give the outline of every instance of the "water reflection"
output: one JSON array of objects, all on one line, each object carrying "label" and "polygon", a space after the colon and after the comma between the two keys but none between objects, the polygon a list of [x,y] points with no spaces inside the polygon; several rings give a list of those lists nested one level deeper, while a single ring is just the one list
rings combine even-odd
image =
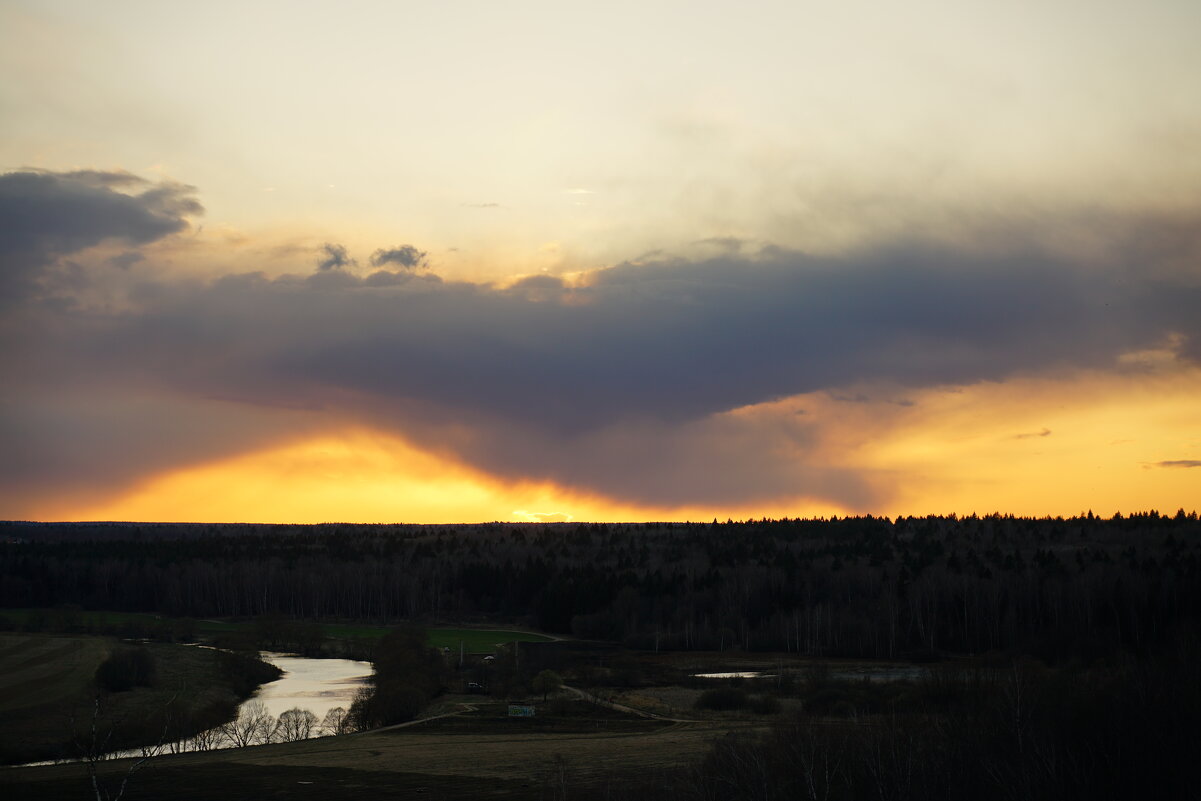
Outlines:
[{"label": "water reflection", "polygon": [[[330,733],[320,727],[330,710],[339,707],[348,711],[358,689],[366,684],[373,669],[370,662],[341,659],[316,659],[281,653],[263,652],[261,658],[285,671],[280,678],[264,685],[238,708],[238,717],[227,725],[203,732],[189,738],[152,747],[111,752],[100,758],[109,759],[144,756],[148,753],[171,754],[232,748],[240,745],[296,739],[278,725],[280,716],[289,710],[297,708],[311,712],[315,717],[315,725],[305,733],[312,738]],[[85,761],[81,758],[26,763],[30,766]],[[248,710],[261,717],[256,721],[247,721]]]},{"label": "water reflection", "polygon": [[[900,681],[920,679],[927,673],[927,669],[919,666],[875,665],[863,665],[851,668],[828,669],[826,674],[829,678],[840,680]],[[761,671],[734,671],[726,672],[694,673],[691,677],[705,679],[762,678],[776,678],[777,674]],[[794,675],[803,676],[805,672],[801,671]]]},{"label": "water reflection", "polygon": [[337,707],[349,709],[357,690],[365,684],[372,671],[371,663],[344,659],[315,659],[280,653],[262,652],[263,660],[275,665],[285,672],[279,680],[262,686],[254,697],[265,705],[269,714],[277,718],[285,711],[295,708],[306,709],[314,713],[320,721],[331,709]]},{"label": "water reflection", "polygon": [[774,677],[774,675],[759,671],[742,671],[740,672],[726,672],[700,673],[692,674],[694,678],[711,679],[748,678],[763,678]]}]

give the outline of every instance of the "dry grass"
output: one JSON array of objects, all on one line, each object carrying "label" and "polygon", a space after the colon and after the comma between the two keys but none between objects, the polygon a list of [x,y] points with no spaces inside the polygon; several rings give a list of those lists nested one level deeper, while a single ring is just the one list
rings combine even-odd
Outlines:
[{"label": "dry grass", "polygon": [[116,740],[155,742],[161,734],[163,714],[179,715],[216,704],[233,705],[238,701],[231,690],[218,682],[210,651],[181,645],[147,644],[154,657],[157,675],[153,686],[107,695],[98,694],[93,680],[95,671],[117,644],[113,638],[38,634],[2,634],[0,644],[0,758],[11,763],[78,755],[78,749],[70,742],[90,727],[95,701],[100,697],[101,717],[98,722],[102,730],[110,725],[117,727]]},{"label": "dry grass", "polygon": [[646,688],[629,693],[624,693],[618,698],[620,703],[657,714],[672,717],[695,717],[694,703],[703,690],[676,686]]},{"label": "dry grass", "polygon": [[[707,753],[712,741],[741,723],[668,723],[616,717],[591,731],[537,731],[516,721],[502,727],[483,719],[475,732],[468,716],[450,732],[424,726],[249,748],[163,757],[150,762],[131,782],[130,800],[160,797],[161,788],[174,788],[168,798],[200,798],[219,789],[222,799],[261,798],[269,794],[330,799],[419,797],[453,799],[498,797],[536,799],[552,770],[569,771],[573,783],[600,783],[615,775],[644,774],[693,763]],[[8,783],[14,798],[67,798],[82,785],[79,766],[56,766],[0,772],[0,795]],[[106,763],[103,768],[118,776],[127,760]]]},{"label": "dry grass", "polygon": [[[537,782],[555,759],[562,759],[582,780],[618,772],[645,770],[683,765],[701,758],[715,738],[729,730],[729,725],[676,724],[631,732],[543,733],[516,731],[493,734],[452,734],[422,733],[419,726],[400,733],[374,733],[255,748],[209,755],[211,759],[268,767],[347,768],[448,777],[464,777],[522,783]],[[201,755],[187,755],[187,759],[203,762]]]},{"label": "dry grass", "polygon": [[97,638],[23,634],[2,634],[0,638],[0,712],[6,715],[71,699],[90,688],[96,668],[104,661],[111,649],[110,642]]}]

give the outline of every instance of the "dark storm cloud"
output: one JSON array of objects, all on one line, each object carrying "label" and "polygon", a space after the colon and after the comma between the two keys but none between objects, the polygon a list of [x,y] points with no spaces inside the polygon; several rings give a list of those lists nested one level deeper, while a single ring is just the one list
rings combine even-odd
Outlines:
[{"label": "dark storm cloud", "polygon": [[[412,281],[390,285],[334,270],[301,277],[231,276],[204,286],[166,285],[137,313],[91,320],[89,336],[42,354],[42,369],[184,397],[219,397],[257,406],[299,403],[406,431],[460,425],[476,432],[459,446],[462,456],[505,475],[544,475],[646,500],[732,499],[765,492],[782,493],[801,480],[771,448],[780,440],[805,448],[812,438],[799,424],[781,440],[771,431],[693,428],[715,413],[786,396],[871,381],[918,387],[1002,379],[1023,372],[1113,366],[1121,352],[1158,345],[1189,323],[1166,314],[1158,291],[1132,287],[1118,274],[1091,272],[1045,258],[981,259],[939,251],[900,248],[851,260],[823,260],[792,253],[764,261],[728,259],[619,266],[595,273],[591,285],[569,290],[562,301],[531,300],[526,293],[471,284]],[[823,487],[825,497],[858,492],[853,476],[835,482],[830,472],[802,471],[805,487]],[[556,279],[538,276],[526,281],[549,286]],[[629,426],[642,426],[642,435],[628,437]],[[62,326],[83,326],[78,316]]]},{"label": "dark storm cloud", "polygon": [[[160,279],[129,288],[136,305],[120,312],[33,308],[4,325],[6,385],[26,398],[109,395],[219,402],[222,410],[300,408],[333,420],[366,422],[457,455],[498,475],[546,478],[649,503],[735,502],[801,494],[862,505],[874,499],[864,477],[805,461],[816,442],[818,422],[799,417],[746,420],[717,413],[797,394],[871,384],[898,389],[962,384],[1032,373],[1119,367],[1121,354],[1177,343],[1181,355],[1195,354],[1201,331],[1201,291],[1193,279],[1166,272],[1148,281],[1146,260],[1081,263],[1014,246],[1008,253],[906,243],[840,258],[820,258],[773,248],[757,256],[628,263],[596,271],[574,286],[552,276],[532,276],[504,289],[381,270],[364,279],[331,266],[308,276],[231,275],[205,284]],[[178,440],[208,443],[203,411],[160,413],[179,422]],[[79,433],[38,468],[48,483],[66,462]],[[75,225],[31,218],[33,231]],[[326,257],[346,263],[345,249],[330,245]],[[120,205],[130,198],[109,192],[100,199]],[[173,228],[146,224],[144,236]],[[183,460],[191,447],[171,439]]]},{"label": "dark storm cloud", "polygon": [[320,252],[325,255],[318,260],[317,270],[321,271],[342,270],[347,267],[354,266],[357,262],[349,256],[345,246],[335,243],[324,243],[321,247]]},{"label": "dark storm cloud", "polygon": [[0,435],[7,459],[0,461],[0,505],[18,500],[36,501],[40,495],[66,499],[82,494],[97,501],[148,474],[223,457],[301,433],[314,422],[311,411],[283,406],[250,408],[211,397],[182,398],[139,394],[120,388],[79,395],[48,393],[7,399],[0,404]]},{"label": "dark storm cloud", "polygon": [[[0,290],[9,298],[27,293],[37,271],[54,259],[113,238],[135,245],[146,244],[187,228],[186,217],[204,213],[201,206],[192,196],[194,188],[174,183],[153,184],[124,172],[83,171],[61,174],[29,171],[0,174]],[[124,194],[113,189],[134,187],[137,194]]]},{"label": "dark storm cloud", "polygon": [[426,266],[428,253],[419,249],[412,245],[407,244],[387,249],[378,249],[372,254],[371,261],[372,266],[379,267],[389,264],[394,264],[406,269],[416,269]]}]

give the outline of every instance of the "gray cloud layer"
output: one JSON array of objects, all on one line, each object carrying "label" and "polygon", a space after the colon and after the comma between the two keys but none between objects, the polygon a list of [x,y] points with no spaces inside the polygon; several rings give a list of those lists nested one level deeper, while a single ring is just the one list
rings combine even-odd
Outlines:
[{"label": "gray cloud layer", "polygon": [[[338,268],[349,263],[343,248],[325,247],[331,263],[310,276],[231,275],[206,284],[161,281],[130,288],[138,307],[118,313],[31,304],[4,327],[10,426],[38,418],[37,433],[19,438],[32,454],[45,438],[32,481],[53,482],[92,444],[113,441],[113,425],[143,446],[130,448],[131,471],[211,453],[215,430],[239,432],[236,410],[310,410],[293,417],[370,420],[503,475],[548,478],[648,503],[736,502],[805,493],[846,502],[870,502],[874,491],[862,477],[809,464],[804,455],[815,434],[806,421],[755,423],[711,416],[747,404],[869,381],[912,387],[968,383],[1035,371],[1113,366],[1122,353],[1178,340],[1185,355],[1199,352],[1201,290],[1187,282],[1139,279],[1142,263],[1081,264],[1035,251],[982,255],[968,249],[902,244],[835,260],[776,250],[754,259],[733,253],[707,260],[623,264],[593,273],[585,286],[571,287],[549,276],[532,277],[505,289],[380,272],[363,279]],[[78,177],[21,174],[0,179],[6,210],[20,209],[19,225],[5,220],[5,253],[19,256],[18,270],[31,274],[51,255],[68,253],[110,236],[143,243],[179,230],[187,204],[147,192],[132,197]],[[160,403],[164,420],[178,414],[178,431],[167,437],[145,435],[136,419],[110,414],[102,436],[81,422],[66,441],[32,408],[62,389]],[[220,399],[218,421],[180,400]]]},{"label": "gray cloud layer", "polygon": [[[187,225],[186,216],[202,214],[203,208],[191,195],[194,188],[174,183],[153,184],[127,173],[88,170],[61,174],[38,172],[19,172],[0,175],[0,290],[7,300],[30,291],[29,283],[36,271],[58,256],[81,250],[109,239],[119,239],[133,245],[144,244],[183,230]],[[133,188],[138,194],[123,194],[114,188]]]}]

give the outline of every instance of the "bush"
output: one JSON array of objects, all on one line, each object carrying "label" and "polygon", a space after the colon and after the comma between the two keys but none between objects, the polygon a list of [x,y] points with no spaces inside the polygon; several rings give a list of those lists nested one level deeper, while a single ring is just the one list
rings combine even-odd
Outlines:
[{"label": "bush", "polygon": [[261,685],[278,679],[284,673],[279,668],[261,660],[256,652],[245,652],[213,650],[217,670],[238,697],[248,697]]},{"label": "bush", "polygon": [[440,651],[429,647],[424,629],[410,624],[395,628],[378,643],[374,659],[374,670],[371,685],[358,693],[349,713],[357,729],[365,729],[406,721],[414,718],[445,686],[447,669]]},{"label": "bush", "polygon": [[747,705],[748,697],[744,690],[732,687],[723,687],[707,690],[701,694],[695,703],[696,709],[706,709],[718,711],[728,711],[742,709]]}]

